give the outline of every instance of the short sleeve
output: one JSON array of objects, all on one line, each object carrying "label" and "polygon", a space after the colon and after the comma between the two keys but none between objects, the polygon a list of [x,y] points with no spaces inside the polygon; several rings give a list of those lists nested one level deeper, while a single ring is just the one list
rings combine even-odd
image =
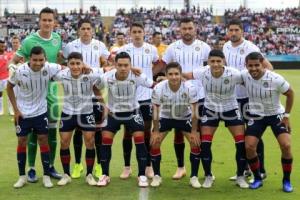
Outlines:
[{"label": "short sleeve", "polygon": [[63,56],[66,60],[67,58],[68,57],[70,53],[70,49],[71,43],[70,43],[66,45],[64,49],[63,47]]},{"label": "short sleeve", "polygon": [[276,82],[277,90],[281,92],[279,93],[283,93],[287,92],[290,87],[290,84],[280,75],[279,74],[276,80]]},{"label": "short sleeve", "polygon": [[60,65],[53,63],[49,63],[50,67],[49,65],[49,71],[51,79],[52,78],[60,71],[61,71],[62,68],[61,65]]},{"label": "short sleeve", "polygon": [[137,85],[138,86],[143,86],[149,88],[151,88],[152,87],[154,82],[152,82],[154,81],[148,78],[147,77],[143,72],[141,75],[136,77]]},{"label": "short sleeve", "polygon": [[190,86],[189,87],[189,103],[196,103],[198,101],[198,97],[196,87],[192,85]]},{"label": "short sleeve", "polygon": [[207,43],[203,43],[205,44],[204,47],[204,58],[205,60],[203,61],[207,61],[209,56],[210,50],[211,52],[211,48]]},{"label": "short sleeve", "polygon": [[153,54],[152,57],[153,58],[152,61],[154,63],[158,61],[159,59],[159,57],[157,49],[155,47],[151,48],[153,49],[152,54]]},{"label": "short sleeve", "polygon": [[169,64],[168,63],[172,62],[173,58],[172,54],[173,54],[172,50],[173,52],[173,45],[169,45],[171,46],[168,46],[165,52],[162,57],[162,59],[165,63]]},{"label": "short sleeve", "polygon": [[193,72],[193,78],[198,80],[202,80],[202,78],[205,72],[205,69],[197,69],[193,70],[192,74]]},{"label": "short sleeve", "polygon": [[11,76],[10,76],[8,81],[12,84],[15,85],[18,83],[18,77],[19,71],[18,70],[14,70],[13,72],[12,70]]},{"label": "short sleeve", "polygon": [[240,72],[237,70],[233,68],[230,69],[232,69],[232,73],[236,84],[242,84],[243,82],[243,80],[241,72]]},{"label": "short sleeve", "polygon": [[105,79],[104,75],[100,75],[95,81],[94,85],[99,89],[101,90],[102,89],[105,87]]},{"label": "short sleeve", "polygon": [[160,85],[156,85],[153,90],[152,95],[152,103],[158,105],[162,104],[161,103],[160,98],[160,87],[157,87]]},{"label": "short sleeve", "polygon": [[100,51],[102,51],[100,55],[101,56],[102,56],[107,59],[108,59],[108,58],[110,55],[110,53],[107,48],[103,43],[100,43]]}]

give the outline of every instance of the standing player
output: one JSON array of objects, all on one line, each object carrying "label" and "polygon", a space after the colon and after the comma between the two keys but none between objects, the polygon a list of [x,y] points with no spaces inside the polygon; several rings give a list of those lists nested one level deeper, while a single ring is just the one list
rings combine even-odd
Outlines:
[{"label": "standing player", "polygon": [[154,32],[152,36],[152,43],[157,49],[158,54],[160,59],[161,59],[166,50],[168,46],[169,45],[167,45],[163,43],[162,42],[162,33],[158,32]]},{"label": "standing player", "polygon": [[[51,8],[46,7],[41,10],[39,16],[39,26],[40,28],[37,32],[32,34],[25,38],[20,49],[16,53],[13,59],[13,64],[18,64],[23,58],[28,62],[31,49],[35,46],[41,46],[45,50],[47,61],[53,63],[57,63],[57,60],[60,54],[61,44],[61,38],[58,34],[53,32],[55,21],[55,13]],[[55,159],[57,142],[56,137],[56,126],[59,113],[58,107],[57,95],[58,85],[54,82],[50,82],[49,85],[47,99],[48,110],[49,128],[48,140],[50,148],[50,176],[57,179],[61,179],[61,175],[57,173],[54,167],[54,163]],[[36,172],[34,167],[37,149],[37,134],[29,134],[28,145],[28,160],[30,169],[28,172],[28,182],[37,182]]]},{"label": "standing player", "polygon": [[168,132],[175,128],[183,133],[189,142],[191,149],[190,156],[191,168],[190,185],[195,188],[200,188],[201,186],[198,180],[198,172],[200,160],[200,140],[199,133],[197,133],[198,111],[197,103],[198,101],[196,89],[190,82],[183,82],[181,79],[181,74],[182,72],[179,63],[171,62],[166,67],[166,74],[167,80],[160,83],[155,87],[152,94],[153,112],[153,133],[151,137],[151,151],[150,151],[153,169],[155,174],[151,183],[152,187],[159,187],[162,181],[160,170],[160,165],[161,157],[160,148],[161,144]]},{"label": "standing player", "polygon": [[[159,59],[156,48],[152,45],[148,43],[144,42],[144,36],[145,34],[143,25],[139,23],[132,23],[130,30],[130,35],[132,42],[122,47],[118,52],[126,52],[130,55],[132,66],[139,68],[146,74],[147,78],[152,79],[153,75],[152,70],[154,70],[157,66]],[[146,174],[149,178],[153,178],[153,170],[151,166],[151,160],[149,152],[150,148],[150,140],[152,120],[151,111],[151,99],[152,89],[143,87],[139,87],[137,90],[137,98],[139,102],[140,106],[140,110],[143,117],[144,122],[144,126],[145,142],[148,152],[147,157],[147,163]],[[125,166],[120,178],[125,179],[129,177],[131,173],[130,162],[130,158],[132,146],[132,140],[130,130],[125,130],[123,142],[124,156]]]},{"label": "standing player", "polygon": [[[188,18],[182,18],[179,25],[180,31],[181,39],[169,45],[165,53],[162,58],[165,63],[178,62],[182,68],[182,72],[190,72],[203,66],[205,61],[207,61],[209,53],[211,49],[208,44],[200,40],[196,39],[196,28],[194,23],[192,19]],[[176,131],[174,142],[174,144],[177,160],[178,167],[176,172],[173,176],[173,179],[179,179],[183,177],[186,173],[184,165],[184,146],[185,148],[184,139],[182,133]],[[204,100],[204,93],[202,85],[200,81],[192,81],[193,85],[198,88],[197,92],[199,103],[199,113],[202,113],[203,104]]]},{"label": "standing player", "polygon": [[104,79],[108,89],[108,111],[107,124],[103,129],[102,134],[101,157],[101,163],[103,174],[100,178],[97,184],[99,186],[105,186],[110,182],[109,171],[109,166],[111,158],[111,149],[114,136],[120,129],[120,125],[124,124],[125,128],[132,133],[136,147],[136,155],[138,163],[138,185],[141,187],[147,187],[148,185],[147,177],[145,175],[145,170],[147,162],[147,152],[144,141],[144,122],[139,110],[139,105],[137,96],[140,86],[149,87],[149,88],[154,86],[152,79],[148,79],[144,73],[139,76],[134,75],[130,70],[131,64],[131,58],[127,52],[121,52],[117,54],[115,59],[116,63],[116,70],[113,70],[105,74]]},{"label": "standing player", "polygon": [[116,43],[111,47],[109,51],[110,51],[110,53],[115,55],[121,47],[122,47],[126,44],[125,35],[123,32],[118,32],[116,35]]},{"label": "standing player", "polygon": [[8,73],[7,65],[9,60],[8,56],[5,51],[6,47],[5,41],[1,40],[0,41],[0,115],[2,115],[4,114],[3,101],[3,92],[6,86],[7,80],[9,76],[9,71]]},{"label": "standing player", "polygon": [[[254,52],[260,52],[259,48],[251,42],[243,38],[243,25],[241,21],[237,19],[234,19],[228,23],[228,35],[230,40],[224,44],[223,49],[226,61],[227,66],[234,67],[240,71],[245,69],[246,65],[245,64],[245,58],[249,53]],[[245,115],[247,111],[248,99],[247,93],[243,85],[238,85],[236,88],[236,94],[242,116],[246,116]],[[257,150],[261,164],[261,171],[263,178],[266,178],[266,174],[264,166],[264,145],[262,140],[260,140]],[[271,63],[266,59],[264,59],[263,64],[264,68],[272,69]],[[234,176],[229,179],[232,180],[236,180],[236,176]],[[244,119],[246,121],[248,120]]]},{"label": "standing player", "polygon": [[80,129],[83,134],[86,147],[86,152],[85,156],[87,169],[86,178],[86,182],[90,185],[95,185],[97,184],[92,175],[95,156],[95,129],[96,131],[95,117],[93,111],[93,102],[92,100],[94,83],[99,79],[101,83],[101,76],[100,69],[94,69],[90,74],[83,74],[83,58],[81,54],[77,52],[73,52],[68,55],[68,68],[55,75],[54,80],[61,82],[64,90],[64,102],[61,117],[61,124],[60,128],[61,144],[60,154],[64,172],[62,179],[57,183],[61,186],[71,182],[70,173],[70,152],[69,147],[73,132],[75,128]]},{"label": "standing player", "polygon": [[201,136],[202,158],[206,161],[202,163],[205,171],[205,180],[203,184],[204,189],[212,187],[213,181],[213,176],[211,172],[212,155],[211,148],[213,136],[217,129],[220,121],[224,121],[226,126],[234,138],[236,149],[236,163],[238,169],[236,183],[240,188],[248,188],[249,186],[243,175],[246,164],[244,132],[244,123],[238,108],[238,103],[235,97],[235,89],[237,85],[242,83],[242,78],[240,72],[234,68],[225,66],[225,58],[223,52],[220,50],[212,50],[209,54],[208,64],[209,66],[204,69],[197,69],[190,73],[188,78],[192,77],[195,79],[201,80],[204,88],[206,96],[205,98],[203,112],[201,116]]},{"label": "standing player", "polygon": [[[18,139],[17,157],[19,170],[19,180],[14,185],[15,188],[20,188],[24,186],[27,181],[27,178],[25,174],[26,158],[26,151],[27,137],[33,128],[33,134],[37,135],[41,153],[42,164],[44,170],[43,183],[46,188],[54,187],[50,179],[49,164],[50,157],[49,159],[48,130],[47,103],[46,98],[48,85],[52,77],[61,70],[61,66],[53,63],[46,62],[46,55],[42,47],[37,46],[32,48],[29,54],[30,58],[30,61],[20,66],[10,78],[7,88],[8,95],[12,104],[15,114],[15,118],[16,132]],[[16,97],[13,89],[16,85],[18,89],[18,97]]]},{"label": "standing player", "polygon": [[[249,118],[246,131],[246,152],[249,165],[254,175],[254,182],[250,184],[250,189],[257,189],[263,185],[262,178],[260,172],[260,161],[257,154],[257,145],[261,137],[268,126],[270,126],[279,144],[281,151],[281,162],[283,173],[282,183],[284,192],[292,192],[293,188],[290,181],[290,176],[292,169],[293,156],[291,150],[291,137],[290,133],[291,129],[289,121],[290,111],[291,113],[294,97],[294,93],[288,82],[280,75],[267,69],[263,66],[264,60],[263,56],[258,52],[252,52],[246,58],[246,62],[247,70],[243,71],[242,75],[246,90],[249,96]],[[282,94],[287,97],[286,100],[286,105],[284,109],[280,102],[280,95]]]},{"label": "standing player", "polygon": [[[78,28],[79,38],[67,44],[67,45],[63,52],[65,58],[67,58],[71,52],[78,52],[82,54],[84,64],[85,64],[94,69],[99,69],[107,64],[107,60],[110,54],[107,49],[104,43],[93,38],[93,25],[89,19],[84,19],[79,21]],[[83,169],[83,165],[81,164],[82,144],[83,144],[82,137],[82,131],[76,128],[73,138],[73,142],[75,157],[75,165],[72,171],[72,178],[79,178]],[[95,139],[97,158],[97,164],[95,167],[95,177],[101,177],[100,156],[101,134],[100,128],[97,128],[97,132],[95,134]],[[102,110],[100,103],[94,95],[93,100],[93,112],[95,116],[96,123],[99,125],[101,124]]]}]

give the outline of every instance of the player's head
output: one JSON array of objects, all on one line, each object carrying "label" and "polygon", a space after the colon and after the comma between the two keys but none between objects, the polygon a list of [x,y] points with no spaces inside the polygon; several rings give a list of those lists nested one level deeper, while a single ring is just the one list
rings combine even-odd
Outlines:
[{"label": "player's head", "polygon": [[122,79],[127,78],[129,73],[131,69],[131,59],[129,54],[125,52],[121,52],[117,54],[115,58],[116,68],[117,72],[117,76]]},{"label": "player's head", "polygon": [[88,19],[87,18],[80,20],[78,23],[78,33],[80,38],[82,42],[90,42],[92,39],[93,31],[93,27],[92,22]]},{"label": "player's head", "polygon": [[52,32],[55,25],[55,12],[51,8],[47,7],[41,10],[39,14],[39,26],[41,31],[44,32]]},{"label": "player's head", "polygon": [[175,62],[169,62],[171,63],[167,64],[166,69],[166,76],[170,85],[175,86],[180,84],[181,82],[182,69],[179,63]]},{"label": "player's head", "polygon": [[125,34],[122,32],[118,32],[116,35],[116,42],[119,46],[123,46],[125,43]]},{"label": "player's head", "polygon": [[3,54],[5,50],[6,46],[5,41],[1,39],[0,40],[0,53]]},{"label": "player's head", "polygon": [[81,75],[82,73],[82,69],[84,65],[83,62],[83,58],[81,53],[77,52],[73,52],[71,53],[70,53],[67,59],[68,61],[68,67],[70,68],[71,74],[73,77],[77,77]]},{"label": "player's head", "polygon": [[36,46],[32,48],[30,54],[29,65],[32,70],[36,72],[36,71],[40,71],[43,67],[46,61],[46,56],[45,52],[43,48],[39,46]]},{"label": "player's head", "polygon": [[17,51],[20,46],[20,38],[19,37],[15,35],[16,36],[13,36],[11,40],[12,46],[13,51]]},{"label": "player's head", "polygon": [[137,22],[133,22],[135,23],[132,23],[130,30],[130,36],[132,40],[133,44],[138,45],[142,45],[144,41],[144,37],[145,31],[144,33],[144,28],[143,24]]},{"label": "player's head", "polygon": [[261,53],[257,52],[253,52],[249,54],[248,54],[245,59],[246,59],[246,67],[249,73],[252,77],[253,79],[257,79],[261,78],[265,71],[265,67],[264,69],[263,64],[264,58]]},{"label": "player's head", "polygon": [[219,73],[223,72],[225,63],[225,58],[224,54],[221,50],[217,50],[215,49],[210,51],[208,59],[208,64],[210,67],[212,72],[215,73]]},{"label": "player's head", "polygon": [[162,33],[160,32],[154,32],[152,35],[152,41],[153,45],[158,46],[161,44],[163,38],[162,37]]},{"label": "player's head", "polygon": [[184,42],[191,43],[196,37],[196,30],[193,19],[189,18],[182,18],[180,21],[180,30],[181,38]]},{"label": "player's head", "polygon": [[226,41],[224,37],[220,36],[221,37],[218,37],[214,45],[214,49],[222,50],[224,45]]},{"label": "player's head", "polygon": [[228,24],[227,28],[228,30],[228,34],[230,41],[234,43],[239,42],[242,40],[243,34],[243,26],[242,22],[238,19],[235,19],[231,20]]}]

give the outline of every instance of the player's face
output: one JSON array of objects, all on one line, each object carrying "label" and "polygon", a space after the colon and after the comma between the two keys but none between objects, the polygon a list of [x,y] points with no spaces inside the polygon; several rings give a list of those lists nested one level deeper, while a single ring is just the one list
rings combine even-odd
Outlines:
[{"label": "player's face", "polygon": [[18,49],[20,45],[20,43],[19,39],[13,39],[12,42],[12,47],[13,51],[19,50]]},{"label": "player's face", "polygon": [[42,13],[40,17],[39,22],[40,30],[43,32],[52,32],[55,24],[54,15],[51,13]]},{"label": "player's face", "polygon": [[92,38],[93,31],[92,27],[90,23],[83,23],[80,28],[79,31],[79,35],[80,39],[82,39],[84,41],[90,41]]},{"label": "player's face", "polygon": [[142,28],[134,26],[134,27],[131,28],[130,35],[133,43],[142,43],[144,40],[144,30]]},{"label": "player's face", "polygon": [[229,37],[231,42],[239,42],[241,39],[243,34],[243,30],[237,25],[230,25],[228,29],[228,35]]},{"label": "player's face", "polygon": [[185,41],[189,42],[194,40],[196,35],[196,31],[195,26],[193,22],[190,22],[186,23],[181,23],[180,28],[181,37],[183,41]]},{"label": "player's face", "polygon": [[71,74],[73,77],[77,77],[81,75],[83,66],[83,64],[82,60],[74,58],[73,58],[69,60],[68,63],[68,67],[70,68]]},{"label": "player's face", "polygon": [[29,61],[30,67],[32,70],[36,72],[41,70],[43,67],[45,63],[46,59],[44,54],[42,53],[40,54],[32,54]]},{"label": "player's face", "polygon": [[208,58],[208,64],[210,67],[212,72],[215,73],[220,73],[222,72],[224,68],[224,64],[225,62],[223,58],[216,56],[212,56]]},{"label": "player's face", "polygon": [[123,78],[127,78],[128,75],[131,69],[131,63],[129,59],[127,58],[119,58],[117,61],[116,66],[118,77]]},{"label": "player's face", "polygon": [[0,43],[0,53],[4,53],[6,47],[5,43]]},{"label": "player's face", "polygon": [[123,46],[125,43],[125,37],[122,35],[118,35],[116,39],[117,39],[117,43],[119,46]]},{"label": "player's face", "polygon": [[160,45],[161,41],[162,43],[162,35],[159,34],[154,37],[153,38],[153,44],[157,46]]},{"label": "player's face", "polygon": [[168,70],[166,74],[166,76],[170,85],[174,86],[178,86],[180,84],[181,80],[181,73],[179,69],[175,68],[172,68]]},{"label": "player's face", "polygon": [[261,78],[264,73],[265,70],[263,66],[261,61],[257,59],[258,60],[251,60],[251,59],[247,61],[246,66],[248,71],[253,79],[257,79]]}]

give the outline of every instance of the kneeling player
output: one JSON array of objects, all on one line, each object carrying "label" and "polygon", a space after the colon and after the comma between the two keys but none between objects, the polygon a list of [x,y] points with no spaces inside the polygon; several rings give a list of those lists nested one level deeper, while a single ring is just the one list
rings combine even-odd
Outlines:
[{"label": "kneeling player", "polygon": [[105,186],[110,182],[109,171],[109,166],[111,158],[111,148],[114,136],[120,128],[120,124],[124,124],[127,129],[131,130],[133,135],[136,147],[136,153],[139,171],[138,174],[138,185],[141,187],[148,187],[148,181],[145,175],[145,170],[147,162],[146,158],[147,156],[147,152],[144,141],[144,125],[142,117],[139,110],[139,105],[136,96],[136,90],[138,86],[142,86],[150,88],[153,87],[153,81],[149,79],[148,80],[144,73],[139,76],[134,75],[130,70],[131,68],[131,59],[128,53],[124,52],[121,52],[116,55],[116,69],[106,73],[104,77],[104,81],[108,89],[108,109],[107,126],[103,128],[102,135],[101,156],[101,163],[103,174],[99,179],[97,186]]},{"label": "kneeling player", "polygon": [[[267,127],[270,126],[280,146],[281,152],[281,161],[283,173],[282,186],[284,192],[292,192],[293,188],[290,182],[290,176],[292,168],[292,163],[293,159],[291,151],[291,140],[289,118],[289,114],[291,111],[294,97],[294,93],[289,84],[283,77],[276,73],[264,68],[262,64],[264,60],[263,56],[257,52],[252,52],[246,58],[246,65],[247,69],[241,74],[249,96],[249,117],[246,132],[246,152],[249,165],[254,175],[254,182],[250,184],[250,189],[257,189],[263,185],[262,178],[260,172],[260,165],[256,150],[258,142]],[[286,95],[286,108],[283,107],[280,102],[280,94]]]},{"label": "kneeling player", "polygon": [[154,128],[151,140],[151,148],[150,152],[151,156],[152,164],[154,171],[154,176],[150,186],[156,187],[160,186],[162,180],[160,172],[160,164],[161,158],[160,147],[163,140],[169,131],[170,131],[174,128],[182,132],[190,143],[191,149],[190,155],[191,169],[190,184],[195,188],[200,188],[201,186],[198,180],[198,171],[200,159],[200,137],[197,131],[197,100],[198,102],[196,89],[190,82],[181,82],[181,73],[182,73],[180,65],[176,62],[171,62],[166,67],[166,75],[167,79],[155,86],[152,96],[153,110],[153,118]]},{"label": "kneeling player", "polygon": [[[44,186],[48,188],[53,187],[49,174],[49,158],[48,131],[47,104],[46,98],[48,85],[52,77],[61,70],[61,66],[56,64],[46,62],[46,55],[42,47],[33,47],[30,53],[30,59],[28,63],[25,63],[18,67],[14,73],[10,78],[8,83],[7,90],[8,95],[13,107],[15,115],[16,135],[17,133],[18,141],[17,156],[20,179],[14,184],[14,188],[20,188],[24,186],[27,181],[27,178],[25,174],[27,138],[32,131],[37,135],[41,153],[41,158],[44,171],[43,182]],[[13,87],[17,86],[18,95],[17,100],[13,88]]]},{"label": "kneeling player", "polygon": [[92,73],[87,74],[83,74],[83,69],[84,67],[82,55],[77,52],[72,52],[68,57],[68,68],[58,73],[54,78],[54,80],[61,82],[64,90],[64,102],[61,117],[60,135],[61,137],[61,147],[60,152],[61,160],[64,171],[64,175],[57,184],[61,186],[71,182],[70,173],[70,152],[69,147],[72,136],[72,132],[77,128],[82,130],[86,147],[86,163],[87,169],[86,178],[86,182],[92,186],[97,184],[92,175],[93,168],[95,157],[95,150],[94,146],[95,144],[94,137],[96,128],[95,125],[95,120],[93,112],[93,106],[92,97],[94,88],[94,84],[100,85],[102,84],[100,70],[94,68]]}]

